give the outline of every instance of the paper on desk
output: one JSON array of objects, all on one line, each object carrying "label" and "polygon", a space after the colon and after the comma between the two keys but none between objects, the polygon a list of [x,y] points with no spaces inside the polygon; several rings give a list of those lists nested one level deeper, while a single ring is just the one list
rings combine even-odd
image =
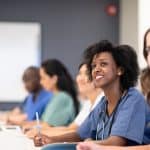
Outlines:
[{"label": "paper on desk", "polygon": [[36,148],[35,149],[34,144],[32,140],[30,139],[29,139],[22,134],[20,132],[20,136],[18,136],[19,134],[18,135],[14,134],[11,133],[13,132],[9,132],[1,131],[0,134],[0,147],[6,150],[11,150],[9,149],[14,150],[35,150]]}]

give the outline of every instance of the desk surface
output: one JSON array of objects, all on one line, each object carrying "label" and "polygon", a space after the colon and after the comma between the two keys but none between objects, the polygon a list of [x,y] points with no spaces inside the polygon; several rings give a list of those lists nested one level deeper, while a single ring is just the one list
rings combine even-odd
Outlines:
[{"label": "desk surface", "polygon": [[[33,142],[34,141],[30,139],[25,136],[22,132],[19,126],[7,125],[6,125],[5,121],[1,117],[0,122],[0,149],[11,150],[38,150],[42,149],[39,147],[35,147]],[[0,114],[6,114],[6,112],[4,112],[0,111]],[[5,115],[1,115],[4,116],[5,119]]]}]

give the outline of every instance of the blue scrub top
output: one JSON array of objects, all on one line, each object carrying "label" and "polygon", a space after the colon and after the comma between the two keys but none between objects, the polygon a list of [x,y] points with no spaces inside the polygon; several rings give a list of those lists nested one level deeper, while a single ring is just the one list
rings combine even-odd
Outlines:
[{"label": "blue scrub top", "polygon": [[38,97],[37,95],[35,102],[33,99],[33,94],[31,94],[28,96],[27,97],[25,100],[25,103],[24,101],[22,108],[23,106],[23,112],[27,114],[28,118],[26,119],[30,121],[32,120],[35,120],[36,118],[36,112],[38,112],[39,116],[40,119],[41,117],[41,116],[44,111],[47,104],[51,99],[52,97],[52,93],[48,92],[43,89],[39,92]]},{"label": "blue scrub top", "polygon": [[107,102],[106,97],[103,97],[99,104],[96,107],[90,114],[86,120],[84,122],[79,128],[77,132],[81,139],[91,138],[99,140],[107,139],[110,136],[117,136],[122,137],[128,140],[128,145],[133,145],[142,144],[143,140],[144,131],[145,123],[145,119],[146,113],[145,115],[146,109],[146,105],[144,97],[139,91],[134,88],[130,88],[125,95],[121,98],[117,108],[116,109],[110,116],[107,115],[106,110]]}]

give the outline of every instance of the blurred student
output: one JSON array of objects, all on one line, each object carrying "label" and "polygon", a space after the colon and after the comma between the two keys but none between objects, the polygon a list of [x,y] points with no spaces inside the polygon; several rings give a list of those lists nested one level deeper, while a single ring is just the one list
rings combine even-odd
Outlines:
[{"label": "blurred student", "polygon": [[[72,132],[78,129],[78,128],[84,121],[89,114],[95,107],[99,102],[100,101],[103,94],[102,90],[98,88],[95,88],[93,83],[89,75],[88,69],[87,68],[87,64],[89,57],[92,53],[91,49],[87,49],[83,54],[82,62],[79,66],[79,71],[76,77],[76,82],[78,90],[78,97],[79,97],[82,108],[79,113],[76,117],[72,123],[71,123],[66,127],[58,127],[52,128],[49,126],[44,126],[41,133],[45,135],[52,136],[60,135],[66,133]],[[26,135],[30,138],[34,138],[34,137],[37,133],[37,129],[33,129],[26,132]]]},{"label": "blurred student", "polygon": [[146,31],[144,36],[143,51],[143,55],[147,64],[147,66],[141,71],[140,80],[141,90],[144,95],[146,99],[147,104],[146,111],[146,126],[144,140],[145,141],[144,144],[150,144],[150,29],[146,29],[148,30]]},{"label": "blurred student", "polygon": [[142,72],[140,77],[141,87],[142,92],[144,95],[146,99],[147,104],[146,111],[147,115],[146,113],[146,126],[145,131],[144,135],[145,133],[144,139],[144,143],[142,144],[150,144],[150,68],[145,68]]},{"label": "blurred student", "polygon": [[137,145],[142,143],[143,139],[145,123],[145,101],[143,95],[134,88],[138,78],[139,69],[137,61],[137,57],[135,51],[129,46],[123,46],[114,47],[110,42],[106,41],[101,41],[91,46],[93,53],[90,57],[89,61],[88,66],[89,71],[94,83],[95,87],[100,88],[104,91],[104,96],[100,102],[78,129],[77,132],[66,134],[60,136],[50,137],[43,135],[34,137],[35,146],[43,145],[48,143],[61,142],[76,142],[88,139],[92,140],[92,142],[102,145],[116,145],[120,146],[131,145]]},{"label": "blurred student", "polygon": [[[66,127],[58,127],[52,128],[50,127],[42,128],[42,130],[41,132],[46,135],[50,136],[54,135],[58,135],[74,131],[78,129],[78,128],[84,121],[93,109],[94,109],[101,99],[103,95],[103,93],[101,89],[97,88],[95,88],[93,83],[89,78],[88,72],[87,69],[87,65],[84,63],[82,63],[79,67],[79,71],[76,77],[77,87],[78,87],[78,91],[83,98],[84,96],[85,101],[83,105],[83,107],[79,113],[76,117],[75,120]],[[32,130],[26,133],[28,137],[33,138],[37,133],[37,131],[36,130]]]},{"label": "blurred student", "polygon": [[22,77],[25,88],[29,94],[25,99],[21,106],[16,108],[9,113],[8,118],[8,122],[11,124],[16,124],[20,125],[23,121],[28,120],[28,121],[35,120],[36,118],[36,112],[38,112],[40,119],[42,115],[48,102],[51,100],[52,94],[51,92],[48,92],[43,89],[40,84],[40,79],[39,68],[32,66],[30,67],[28,67],[23,74],[23,77]]},{"label": "blurred student", "polygon": [[143,46],[143,54],[149,68],[150,66],[150,29],[146,29],[148,30],[145,32]]},{"label": "blurred student", "polygon": [[[41,125],[46,127],[53,126],[66,126],[72,122],[78,113],[79,111],[79,104],[77,98],[77,94],[74,82],[70,74],[64,65],[59,61],[55,59],[48,59],[42,63],[40,70],[41,82],[42,86],[48,91],[52,92],[53,94],[52,101],[49,102],[43,114],[42,115],[41,121]],[[28,122],[24,123],[23,128],[29,128],[36,124],[36,122]]]},{"label": "blurred student", "polygon": [[79,94],[80,92],[83,96],[84,94],[85,99],[87,99],[85,103],[85,104],[82,109],[78,115],[75,119],[73,123],[69,126],[71,127],[75,126],[76,129],[81,125],[90,113],[96,106],[100,101],[102,97],[103,95],[104,97],[104,95],[101,89],[100,88],[96,88],[94,85],[92,80],[90,80],[88,72],[87,65],[86,63],[82,63],[79,67],[79,72],[76,78],[76,81],[78,86]]}]

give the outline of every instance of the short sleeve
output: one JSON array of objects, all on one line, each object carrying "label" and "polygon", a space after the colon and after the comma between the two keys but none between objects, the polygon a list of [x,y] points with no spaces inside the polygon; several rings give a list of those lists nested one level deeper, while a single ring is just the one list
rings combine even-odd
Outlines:
[{"label": "short sleeve", "polygon": [[103,102],[101,100],[99,104],[97,104],[97,106],[95,108],[88,116],[85,120],[80,126],[77,131],[77,133],[80,137],[81,139],[92,138],[94,139],[96,135],[96,131],[97,125],[99,119],[99,115],[102,109]]},{"label": "short sleeve", "polygon": [[55,97],[46,109],[46,112],[44,112],[44,116],[42,116],[42,120],[46,122],[50,125],[55,126],[60,126],[67,125],[72,122],[73,118],[74,120],[75,113],[73,105],[72,98],[69,96],[60,95],[57,97]]},{"label": "short sleeve", "polygon": [[[39,118],[41,119],[43,113],[47,105],[51,100],[52,96],[52,94],[50,93],[43,92],[43,96],[42,94],[40,98],[39,96],[39,99],[35,107],[35,111],[39,113]],[[36,119],[36,117],[34,114],[34,119]]]},{"label": "short sleeve", "polygon": [[24,105],[24,114],[25,112],[28,116],[28,119],[29,121],[37,119],[36,118],[36,112],[38,112],[40,120],[41,118],[41,117],[45,109],[45,108],[50,100],[51,100],[52,94],[48,92],[44,91],[46,90],[41,90],[38,94],[35,101],[33,99],[34,95],[33,97],[33,94],[31,94],[27,97],[25,102]]},{"label": "short sleeve", "polygon": [[87,119],[83,122],[79,128],[78,127],[77,133],[80,137],[80,138],[84,140],[84,139],[89,138],[90,138],[92,133],[92,129],[93,115],[94,115],[93,112],[91,112]]},{"label": "short sleeve", "polygon": [[125,138],[131,141],[141,144],[143,139],[144,130],[145,122],[145,105],[144,98],[142,95],[138,94],[134,95],[128,95],[127,99],[129,100],[124,101],[124,103],[119,109],[118,113],[116,117],[116,119],[113,124],[112,127],[110,135],[116,136],[120,136]]}]

